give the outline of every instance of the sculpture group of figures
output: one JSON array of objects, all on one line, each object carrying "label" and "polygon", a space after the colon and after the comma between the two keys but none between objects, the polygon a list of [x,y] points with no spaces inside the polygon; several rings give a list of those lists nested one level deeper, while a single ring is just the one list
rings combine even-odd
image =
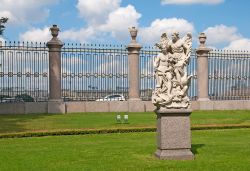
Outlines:
[{"label": "sculpture group of figures", "polygon": [[160,50],[160,52],[156,58],[155,58],[153,63],[154,67],[156,82],[156,87],[153,92],[152,99],[153,104],[159,109],[162,107],[165,108],[188,108],[190,104],[190,101],[187,95],[187,91],[188,89],[191,76],[187,76],[187,66],[191,54],[192,38],[191,32],[182,38],[180,38],[178,32],[173,32],[171,40],[168,37],[166,33],[163,33],[161,37],[160,42],[155,44]]}]

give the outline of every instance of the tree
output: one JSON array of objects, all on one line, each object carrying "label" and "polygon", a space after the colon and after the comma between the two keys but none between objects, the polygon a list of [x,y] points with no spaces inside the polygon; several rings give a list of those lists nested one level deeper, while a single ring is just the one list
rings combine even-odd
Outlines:
[{"label": "tree", "polygon": [[5,98],[11,98],[11,96],[5,95],[0,95],[0,100],[1,100]]},{"label": "tree", "polygon": [[23,94],[15,96],[16,99],[19,99],[24,101],[25,102],[34,102],[34,98],[27,94]]},{"label": "tree", "polygon": [[0,95],[0,102],[4,102],[5,100],[3,99],[10,98],[11,98],[11,96],[5,95]]},{"label": "tree", "polygon": [[0,22],[0,36],[4,34],[3,33],[5,29],[4,23],[5,24],[6,24],[8,20],[8,18],[6,17],[1,17]]}]

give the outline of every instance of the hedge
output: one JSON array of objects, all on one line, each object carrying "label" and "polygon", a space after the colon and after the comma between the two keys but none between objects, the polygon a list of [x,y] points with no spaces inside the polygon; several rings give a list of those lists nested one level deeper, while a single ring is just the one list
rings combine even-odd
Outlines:
[{"label": "hedge", "polygon": [[[142,132],[156,132],[156,128],[154,127],[147,127],[145,128],[132,128],[112,129],[97,129],[85,130],[87,129],[81,130],[58,130],[54,131],[34,132],[28,132],[12,133],[0,134],[0,138],[14,138],[33,137],[53,136],[70,135],[77,135],[96,134],[100,134],[119,133],[123,133]],[[199,125],[195,125],[191,127],[191,130],[201,130],[220,129],[231,129],[246,128],[250,128],[250,125],[211,125],[213,126],[205,125],[206,126]]]}]

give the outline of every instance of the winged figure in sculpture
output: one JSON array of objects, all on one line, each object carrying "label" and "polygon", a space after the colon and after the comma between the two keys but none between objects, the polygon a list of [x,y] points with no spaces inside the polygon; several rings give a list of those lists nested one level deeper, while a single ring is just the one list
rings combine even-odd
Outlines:
[{"label": "winged figure in sculpture", "polygon": [[187,95],[187,92],[189,85],[191,77],[187,75],[187,66],[190,58],[192,45],[192,37],[191,33],[189,33],[181,39],[178,32],[173,32],[170,40],[165,32],[162,34],[159,42],[154,45],[160,50],[159,54],[155,57],[153,62],[154,70],[156,81],[156,87],[154,91],[153,90],[152,101],[153,103],[158,109],[162,107],[165,108],[188,108],[190,105],[190,101]]}]

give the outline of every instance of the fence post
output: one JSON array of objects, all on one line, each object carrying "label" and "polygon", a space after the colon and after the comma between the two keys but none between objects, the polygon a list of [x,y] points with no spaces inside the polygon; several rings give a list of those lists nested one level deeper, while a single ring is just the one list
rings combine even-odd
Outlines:
[{"label": "fence post", "polygon": [[130,28],[129,27],[130,34],[132,39],[131,40],[127,47],[128,53],[128,59],[129,77],[129,91],[128,96],[129,94],[129,100],[141,100],[140,97],[140,91],[139,87],[140,85],[139,66],[139,54],[141,47],[141,46],[136,40],[138,30],[134,27]]},{"label": "fence post", "polygon": [[205,45],[206,40],[206,36],[205,33],[200,33],[199,37],[199,41],[200,43],[198,49],[196,49],[197,59],[197,72],[198,90],[198,101],[208,101],[210,100],[208,94],[208,54],[211,49],[207,48]]},{"label": "fence post", "polygon": [[62,101],[61,96],[61,49],[63,45],[63,43],[57,38],[59,30],[60,29],[56,26],[58,25],[54,25],[50,28],[51,34],[54,37],[46,44],[49,49],[49,101],[59,102]]}]

